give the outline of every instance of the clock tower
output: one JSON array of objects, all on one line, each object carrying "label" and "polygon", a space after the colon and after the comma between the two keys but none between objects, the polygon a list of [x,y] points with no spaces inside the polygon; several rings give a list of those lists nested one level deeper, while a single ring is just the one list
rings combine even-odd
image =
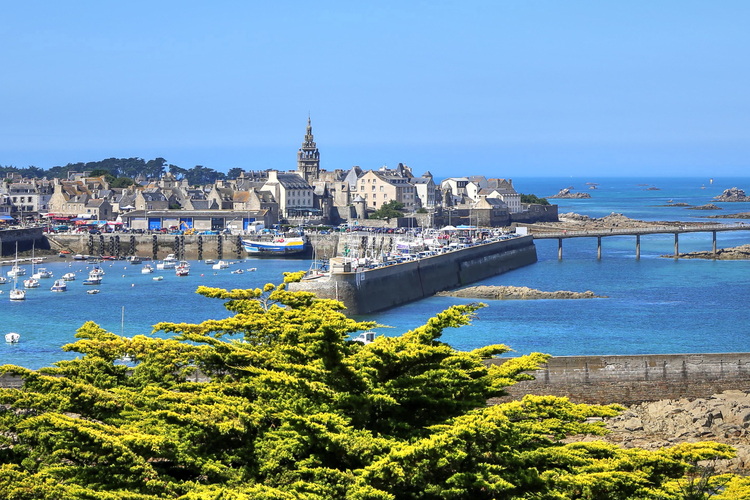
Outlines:
[{"label": "clock tower", "polygon": [[314,181],[318,180],[320,168],[319,161],[319,151],[314,140],[310,117],[308,117],[307,127],[305,137],[301,147],[298,151],[298,163],[297,170],[299,174],[310,184]]}]

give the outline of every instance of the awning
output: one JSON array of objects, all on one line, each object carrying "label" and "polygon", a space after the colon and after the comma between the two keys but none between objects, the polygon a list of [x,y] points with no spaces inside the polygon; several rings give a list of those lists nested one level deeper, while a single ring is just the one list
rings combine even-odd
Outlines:
[{"label": "awning", "polygon": [[8,221],[12,220],[16,220],[14,218],[8,215],[4,214],[3,214],[1,215],[0,216],[0,220]]}]

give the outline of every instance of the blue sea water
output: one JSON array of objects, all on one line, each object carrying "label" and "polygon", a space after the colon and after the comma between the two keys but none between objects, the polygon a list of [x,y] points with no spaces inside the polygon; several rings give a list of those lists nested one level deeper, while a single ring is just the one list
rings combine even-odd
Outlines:
[{"label": "blue sea water", "polygon": [[[660,256],[674,252],[673,235],[649,235],[641,238],[641,260],[635,260],[635,237],[620,236],[604,238],[602,260],[596,260],[596,238],[565,240],[562,261],[557,258],[557,240],[537,240],[539,263],[485,280],[479,284],[527,286],[543,290],[591,291],[608,298],[579,300],[488,301],[470,326],[445,331],[442,339],[458,349],[467,350],[502,342],[519,353],[544,352],[556,355],[582,355],[750,351],[750,261],[676,260]],[[220,300],[204,298],[194,293],[199,284],[225,288],[254,288],[269,282],[280,282],[282,272],[307,269],[308,261],[270,260],[244,260],[227,270],[215,271],[203,263],[194,262],[190,276],[181,278],[165,270],[162,282],[140,273],[140,267],[118,262],[102,264],[107,273],[98,295],[89,295],[82,283],[86,263],[52,263],[47,265],[58,277],[69,271],[79,271],[80,280],[70,283],[68,293],[50,293],[51,280],[43,280],[41,288],[29,290],[26,302],[12,303],[7,299],[8,284],[0,287],[6,294],[0,296],[0,333],[15,331],[23,336],[19,344],[0,344],[0,364],[12,363],[35,369],[75,355],[61,351],[61,346],[74,340],[75,330],[89,319],[112,332],[129,336],[152,333],[151,326],[160,321],[193,322],[228,316]],[[574,212],[600,218],[616,211],[635,219],[702,221],[707,214],[750,212],[750,203],[722,203],[720,211],[699,211],[664,206],[670,201],[702,206],[725,189],[736,186],[750,191],[750,178],[721,179],[661,178],[642,179],[628,178],[530,178],[513,180],[517,191],[544,197],[570,186],[593,195],[590,199],[557,200],[560,213]],[[471,301],[446,297],[433,297],[367,317],[392,328],[377,328],[382,335],[397,335],[424,323],[429,317],[451,305]],[[711,250],[711,232],[680,235],[680,252]],[[750,243],[750,231],[718,233],[718,247],[729,247]],[[231,275],[230,269],[253,267],[258,271]],[[598,183],[597,189],[589,189],[587,182]]]}]

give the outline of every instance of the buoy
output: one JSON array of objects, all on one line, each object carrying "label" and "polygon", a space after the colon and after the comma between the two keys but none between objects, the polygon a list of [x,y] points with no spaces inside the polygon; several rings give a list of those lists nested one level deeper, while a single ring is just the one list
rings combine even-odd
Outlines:
[{"label": "buoy", "polygon": [[134,287],[135,286],[134,282],[132,285],[131,283],[131,287]]}]

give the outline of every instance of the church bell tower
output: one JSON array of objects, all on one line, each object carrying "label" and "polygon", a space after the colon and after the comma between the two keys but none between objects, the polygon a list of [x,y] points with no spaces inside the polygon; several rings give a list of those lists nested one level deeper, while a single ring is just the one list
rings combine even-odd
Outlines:
[{"label": "church bell tower", "polygon": [[310,117],[308,117],[307,127],[304,141],[298,152],[298,163],[297,170],[299,174],[310,184],[314,181],[318,180],[320,168],[319,161],[319,152],[313,137],[311,122]]}]

